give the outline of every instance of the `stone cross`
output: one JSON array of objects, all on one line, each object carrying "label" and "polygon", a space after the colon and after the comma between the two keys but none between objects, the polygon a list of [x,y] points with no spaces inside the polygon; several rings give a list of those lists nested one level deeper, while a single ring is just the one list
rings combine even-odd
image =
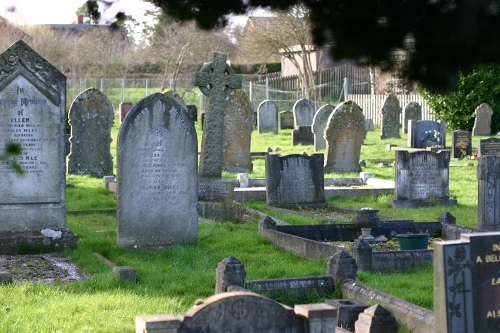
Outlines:
[{"label": "stone cross", "polygon": [[200,71],[195,73],[194,84],[200,88],[201,92],[209,98],[209,104],[208,109],[205,114],[199,169],[199,176],[202,178],[221,178],[223,155],[222,149],[223,145],[224,111],[224,107],[225,99],[228,97],[232,90],[241,88],[242,80],[241,75],[234,74],[234,70],[226,62],[227,54],[220,52],[214,52],[212,62],[203,65]]}]

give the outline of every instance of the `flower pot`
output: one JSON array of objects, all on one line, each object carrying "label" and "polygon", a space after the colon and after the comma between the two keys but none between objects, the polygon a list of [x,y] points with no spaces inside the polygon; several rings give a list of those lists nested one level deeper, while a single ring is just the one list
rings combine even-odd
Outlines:
[{"label": "flower pot", "polygon": [[430,235],[428,234],[397,234],[396,237],[398,238],[400,250],[414,250],[427,249],[428,247],[428,242]]},{"label": "flower pot", "polygon": [[423,141],[422,144],[422,148],[428,148],[437,147],[439,144],[439,142],[433,141]]}]

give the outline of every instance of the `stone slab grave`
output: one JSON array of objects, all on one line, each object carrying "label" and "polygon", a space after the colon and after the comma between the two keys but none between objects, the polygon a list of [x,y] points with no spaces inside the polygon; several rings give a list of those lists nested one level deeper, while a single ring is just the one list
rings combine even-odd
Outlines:
[{"label": "stone slab grave", "polygon": [[71,150],[68,157],[67,168],[67,174],[85,174],[97,177],[113,174],[113,159],[110,151],[111,137],[111,130],[114,120],[114,112],[112,104],[106,96],[98,90],[94,88],[89,88],[78,95],[70,106],[69,117],[69,122],[71,126],[71,138],[70,136]]},{"label": "stone slab grave", "polygon": [[339,104],[331,114],[328,120],[327,126],[324,132],[324,136],[326,143],[326,159],[324,167],[325,172],[345,173],[348,172],[358,172],[362,170],[359,164],[361,148],[366,136],[365,118],[361,109],[357,104],[351,101],[346,101]]},{"label": "stone slab grave", "polygon": [[250,152],[251,146],[251,136],[253,129],[253,108],[251,102],[245,92],[241,90],[234,90],[225,102],[224,130],[223,153],[223,170],[235,173],[242,173],[251,172],[253,169]]},{"label": "stone slab grave", "polygon": [[404,107],[403,112],[403,121],[402,125],[403,133],[408,133],[408,121],[412,120],[416,121],[418,120],[422,120],[422,109],[421,105],[417,102],[410,102]]},{"label": "stone slab grave", "polygon": [[278,133],[278,107],[274,101],[268,100],[263,100],[259,105],[257,111],[257,126],[259,134],[264,133],[268,133],[268,132],[276,134]]},{"label": "stone slab grave", "polygon": [[314,154],[310,156],[297,154],[281,156],[276,154],[268,154],[266,157],[266,202],[270,205],[274,204],[303,203],[325,203],[324,181],[323,160],[324,162],[323,154]]},{"label": "stone slab grave", "polygon": [[326,141],[324,137],[324,130],[326,129],[328,122],[330,116],[334,110],[334,106],[327,104],[318,109],[313,119],[312,132],[314,135],[314,147],[315,151],[322,150],[326,148]]},{"label": "stone slab grave", "polygon": [[381,115],[381,139],[396,138],[400,138],[400,120],[401,110],[400,103],[398,99],[394,94],[390,93],[386,98],[382,107],[380,111]]},{"label": "stone slab grave", "polygon": [[9,143],[19,144],[23,154],[14,158],[25,174],[21,175],[14,172],[6,161],[0,161],[0,232],[5,240],[0,248],[0,254],[13,254],[21,243],[28,244],[32,247],[40,247],[47,251],[76,246],[76,236],[66,228],[66,136],[65,132],[66,86],[66,77],[21,40],[13,44],[0,55],[0,60],[4,65],[3,70],[0,74],[0,148]]},{"label": "stone slab grave", "polygon": [[439,205],[455,205],[458,201],[449,198],[449,168],[450,154],[448,151],[434,152],[424,150],[420,151],[410,152],[401,150],[396,152],[395,169],[395,199],[387,202],[395,208],[415,208],[420,206]]},{"label": "stone slab grave", "polygon": [[315,114],[315,109],[314,105],[312,101],[307,99],[301,99],[296,101],[293,107],[294,123],[294,127],[297,128],[300,126],[312,126],[314,114]]},{"label": "stone slab grave", "polygon": [[491,138],[481,139],[479,140],[478,149],[478,156],[500,156],[500,140],[499,138],[489,137]]},{"label": "stone slab grave", "polygon": [[118,188],[117,211],[118,219],[117,242],[119,246],[139,248],[156,248],[191,242],[197,239],[198,231],[198,215],[197,211],[198,189],[197,164],[197,136],[194,126],[185,109],[175,100],[160,93],[156,93],[141,100],[132,109],[121,125],[118,136],[117,163],[117,182]]},{"label": "stone slab grave", "polygon": [[[446,145],[446,122],[442,120],[437,121],[419,120],[410,120],[408,123],[408,129],[407,146],[411,148],[426,148],[426,146],[437,145],[445,147]],[[439,140],[437,142],[431,138],[435,137],[434,133],[438,133]]]},{"label": "stone slab grave", "polygon": [[434,333],[489,333],[500,332],[500,236],[500,232],[479,233],[463,234],[460,240],[434,242],[434,312],[435,318]]},{"label": "stone slab grave", "polygon": [[294,127],[294,119],[293,112],[289,111],[282,111],[280,112],[279,113],[280,125],[280,129],[293,129]]},{"label": "stone slab grave", "polygon": [[489,230],[500,231],[500,156],[483,156],[478,158],[477,174],[478,182],[478,224],[479,228]]},{"label": "stone slab grave", "polygon": [[452,159],[460,159],[472,155],[472,134],[470,131],[460,130],[456,130],[452,132]]},{"label": "stone slab grave", "polygon": [[481,103],[475,110],[475,120],[474,125],[472,131],[472,136],[481,135],[491,135],[491,118],[493,114],[492,108],[486,103]]}]

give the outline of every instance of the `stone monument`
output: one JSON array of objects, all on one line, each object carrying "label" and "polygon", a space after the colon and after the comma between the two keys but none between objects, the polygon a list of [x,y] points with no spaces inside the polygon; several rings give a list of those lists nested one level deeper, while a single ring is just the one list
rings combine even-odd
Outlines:
[{"label": "stone monument", "polygon": [[418,120],[422,120],[422,109],[421,105],[417,102],[409,102],[405,107],[403,111],[403,122],[402,126],[403,130],[403,133],[408,133],[408,121],[413,120],[417,121]]},{"label": "stone monument", "polygon": [[327,126],[328,120],[334,109],[333,105],[328,104],[321,107],[315,114],[313,119],[312,132],[314,135],[314,147],[315,151],[322,150],[326,148],[326,142],[324,136],[324,131]]},{"label": "stone monument", "polygon": [[257,112],[257,126],[259,134],[266,133],[270,132],[276,134],[278,133],[278,108],[275,102],[270,100],[264,100],[259,104]]},{"label": "stone monument", "polygon": [[472,132],[472,136],[481,135],[491,135],[491,120],[493,113],[492,108],[486,103],[482,103],[476,108],[475,113],[475,121]]},{"label": "stone monument", "polygon": [[380,111],[382,119],[381,120],[381,139],[396,138],[400,138],[400,118],[401,110],[400,103],[397,97],[391,92],[386,98],[382,107]]},{"label": "stone monument", "polygon": [[293,107],[294,123],[294,127],[297,128],[300,126],[312,126],[315,110],[313,102],[307,99],[301,99],[296,101]]}]

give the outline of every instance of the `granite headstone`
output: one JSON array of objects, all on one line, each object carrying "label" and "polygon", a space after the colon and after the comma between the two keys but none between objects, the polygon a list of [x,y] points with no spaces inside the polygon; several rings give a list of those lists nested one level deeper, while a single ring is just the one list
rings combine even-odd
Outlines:
[{"label": "granite headstone", "polygon": [[500,139],[498,138],[491,137],[489,138],[481,139],[479,140],[478,149],[478,156],[500,156]]},{"label": "granite headstone", "polygon": [[321,107],[315,114],[313,119],[312,132],[314,135],[314,147],[315,151],[322,150],[326,148],[326,142],[324,136],[324,130],[325,130],[330,116],[334,109],[332,105],[328,104]]},{"label": "granite headstone", "polygon": [[259,104],[257,112],[257,126],[259,134],[266,133],[270,132],[276,134],[278,133],[278,108],[275,102],[270,100],[264,100]]},{"label": "granite headstone", "polygon": [[489,230],[500,231],[500,156],[482,156],[478,158],[477,174],[478,182],[478,224],[479,228]]},{"label": "granite headstone", "polygon": [[296,101],[293,107],[294,123],[294,127],[297,128],[300,126],[312,126],[315,109],[314,105],[312,101],[307,99],[301,99]]},{"label": "granite headstone", "polygon": [[475,113],[475,121],[472,132],[472,136],[481,135],[491,135],[491,120],[493,113],[493,111],[489,104],[483,103],[476,108]]},{"label": "granite headstone", "polygon": [[421,105],[417,102],[410,102],[404,107],[403,114],[403,122],[402,126],[403,130],[403,133],[408,133],[408,121],[413,120],[422,120],[422,109]]},{"label": "granite headstone", "polygon": [[472,134],[470,131],[460,130],[456,130],[452,132],[452,158],[457,159],[463,158],[466,156],[472,156]]},{"label": "granite headstone", "polygon": [[[407,141],[408,147],[415,148],[426,148],[426,146],[433,145],[446,147],[446,122],[442,120],[437,121],[419,120],[408,120],[408,134]],[[438,136],[439,140],[434,140],[435,134]]]}]

